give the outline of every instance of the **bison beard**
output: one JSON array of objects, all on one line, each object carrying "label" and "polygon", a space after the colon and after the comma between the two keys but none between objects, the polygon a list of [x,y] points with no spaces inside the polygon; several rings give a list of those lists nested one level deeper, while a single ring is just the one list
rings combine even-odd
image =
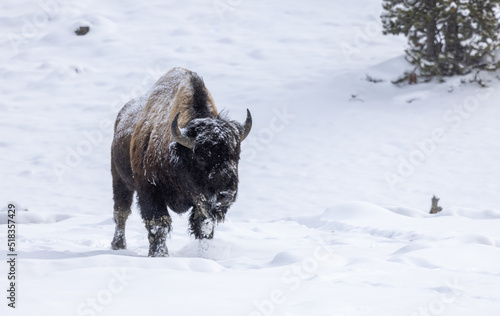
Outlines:
[{"label": "bison beard", "polygon": [[241,143],[250,131],[252,122],[250,113],[247,109],[247,118],[244,124],[229,120],[226,116],[218,113],[212,98],[198,74],[182,68],[174,68],[158,80],[148,93],[127,103],[119,113],[115,125],[115,133],[111,150],[111,169],[113,181],[114,217],[116,228],[112,246],[114,250],[126,248],[125,225],[129,215],[134,191],[137,192],[138,202],[143,220],[148,231],[148,238],[150,243],[149,256],[168,256],[166,237],[171,229],[171,219],[169,210],[179,213],[184,213],[190,210],[190,232],[198,239],[213,239],[215,223],[223,221],[229,208],[236,198],[238,185],[238,165]]}]

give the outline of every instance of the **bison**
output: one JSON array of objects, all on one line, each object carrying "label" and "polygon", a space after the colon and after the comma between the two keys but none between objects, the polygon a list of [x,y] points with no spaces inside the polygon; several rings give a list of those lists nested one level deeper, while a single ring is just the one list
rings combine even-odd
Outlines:
[{"label": "bison", "polygon": [[236,198],[238,187],[238,166],[241,142],[246,138],[252,128],[252,119],[249,110],[244,124],[229,120],[225,114],[218,113],[211,95],[200,76],[193,72],[183,68],[174,68],[161,77],[147,93],[126,103],[117,116],[111,150],[111,168],[113,187],[115,233],[111,244],[113,250],[126,249],[125,225],[130,212],[134,192],[136,192],[141,215],[148,232],[149,246],[149,256],[160,257],[168,256],[166,237],[171,229],[171,218],[168,210],[181,214],[190,210],[189,223],[191,232],[196,239],[209,239],[213,238],[215,224],[224,220],[226,213]]}]

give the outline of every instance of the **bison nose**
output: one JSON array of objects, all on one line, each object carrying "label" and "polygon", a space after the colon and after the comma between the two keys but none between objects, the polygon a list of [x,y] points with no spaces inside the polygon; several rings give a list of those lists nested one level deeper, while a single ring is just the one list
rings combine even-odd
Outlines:
[{"label": "bison nose", "polygon": [[221,204],[222,206],[226,206],[232,202],[233,202],[235,194],[235,192],[233,191],[222,191],[218,193],[217,198],[217,202]]}]

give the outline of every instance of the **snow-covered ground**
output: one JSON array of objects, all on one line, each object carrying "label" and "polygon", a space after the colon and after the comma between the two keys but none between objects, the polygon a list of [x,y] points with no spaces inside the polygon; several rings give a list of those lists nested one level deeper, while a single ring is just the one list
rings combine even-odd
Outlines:
[{"label": "snow-covered ground", "polygon": [[[0,287],[5,291],[0,306],[1,315],[135,315],[140,314],[199,315],[344,315],[411,315],[496,316],[500,310],[500,133],[499,80],[493,75],[480,74],[489,81],[487,89],[466,82],[472,77],[448,79],[445,83],[432,83],[398,87],[390,83],[410,67],[404,63],[405,38],[382,36],[379,21],[382,1],[364,0],[266,1],[262,0],[110,1],[1,1],[0,6],[0,111],[1,154],[0,211]],[[254,118],[253,129],[243,148],[238,199],[209,244],[198,245],[187,232],[187,217],[173,216],[173,231],[168,241],[170,258],[148,258],[146,231],[135,206],[127,225],[128,251],[111,251],[110,244],[114,231],[109,153],[114,119],[122,104],[147,90],[163,73],[176,66],[186,67],[202,75],[219,108],[228,110],[232,118],[243,122],[248,107]],[[17,202],[17,309],[8,308],[7,202]],[[436,215],[428,215],[433,194],[439,197],[443,211]],[[86,36],[76,36],[73,31],[83,24],[91,27]]]}]

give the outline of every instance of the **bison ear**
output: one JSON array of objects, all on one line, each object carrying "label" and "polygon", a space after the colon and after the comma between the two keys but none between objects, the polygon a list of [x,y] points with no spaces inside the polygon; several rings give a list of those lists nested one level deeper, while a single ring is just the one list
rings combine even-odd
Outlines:
[{"label": "bison ear", "polygon": [[240,140],[241,142],[247,137],[251,130],[252,126],[252,117],[250,112],[247,108],[247,117],[245,122],[243,126],[244,127],[244,131],[243,132],[240,136]]},{"label": "bison ear", "polygon": [[182,135],[180,130],[178,126],[178,118],[180,114],[181,113],[177,113],[177,114],[172,122],[171,127],[171,132],[173,140],[183,146],[192,150],[194,146],[194,138],[187,137]]}]

